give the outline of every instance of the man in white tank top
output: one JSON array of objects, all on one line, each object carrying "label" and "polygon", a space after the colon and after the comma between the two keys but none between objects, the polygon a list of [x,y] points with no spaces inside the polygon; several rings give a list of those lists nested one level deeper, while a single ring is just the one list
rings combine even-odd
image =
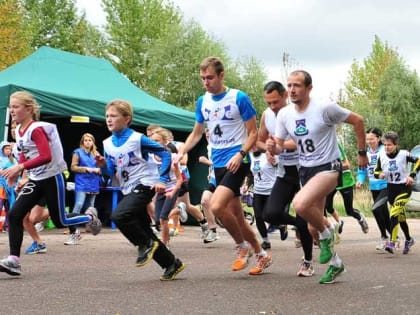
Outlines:
[{"label": "man in white tank top", "polygon": [[281,110],[277,116],[275,137],[267,139],[267,149],[273,154],[278,154],[283,151],[285,139],[289,136],[294,140],[298,147],[300,168],[299,173],[302,186],[301,190],[297,193],[293,201],[293,205],[297,214],[305,219],[308,223],[313,236],[318,236],[320,241],[320,248],[319,263],[324,264],[330,262],[328,269],[318,282],[322,283],[333,283],[336,277],[344,271],[344,264],[338,255],[334,253],[334,233],[327,227],[324,215],[324,209],[326,197],[339,183],[341,172],[341,167],[336,137],[335,125],[344,122],[353,125],[358,144],[358,165],[362,168],[367,166],[368,162],[365,149],[366,148],[363,117],[339,106],[335,103],[318,103],[309,96],[312,89],[312,77],[305,71],[299,70],[291,73],[288,78],[287,87],[292,104]]}]

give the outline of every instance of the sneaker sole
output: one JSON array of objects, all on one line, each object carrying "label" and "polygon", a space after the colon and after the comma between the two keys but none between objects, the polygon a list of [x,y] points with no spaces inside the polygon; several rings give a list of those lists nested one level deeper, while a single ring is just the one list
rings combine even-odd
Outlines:
[{"label": "sneaker sole", "polygon": [[175,272],[170,278],[166,278],[162,276],[160,278],[161,281],[170,281],[174,280],[179,273],[185,269],[185,265],[183,262],[182,264]]},{"label": "sneaker sole", "polygon": [[15,276],[20,276],[21,274],[20,270],[19,272],[11,270],[10,269],[6,267],[1,264],[0,265],[0,272],[4,272],[10,275]]},{"label": "sneaker sole", "polygon": [[152,249],[148,255],[146,260],[140,263],[136,263],[136,267],[141,267],[145,265],[150,262],[151,259],[153,259],[154,254],[158,248],[159,247],[159,243],[156,241],[155,240]]},{"label": "sneaker sole", "polygon": [[346,273],[346,269],[344,268],[343,270],[336,274],[336,275],[331,281],[327,281],[321,282],[321,280],[318,282],[321,284],[331,284],[335,283],[336,278],[343,274],[345,271]]},{"label": "sneaker sole", "polygon": [[309,274],[298,273],[297,276],[302,277],[312,277],[314,274],[315,273]]},{"label": "sneaker sole", "polygon": [[264,273],[265,269],[266,269],[272,265],[272,259],[268,264],[264,266],[260,272],[251,272],[251,271],[247,274],[252,275],[260,275]]},{"label": "sneaker sole", "polygon": [[211,239],[204,239],[203,241],[205,244],[214,242],[219,238],[215,238]]}]

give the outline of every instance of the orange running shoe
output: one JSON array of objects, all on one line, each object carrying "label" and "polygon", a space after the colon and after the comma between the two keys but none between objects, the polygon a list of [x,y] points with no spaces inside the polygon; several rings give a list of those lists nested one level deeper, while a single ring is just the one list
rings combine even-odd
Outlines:
[{"label": "orange running shoe", "polygon": [[259,275],[263,273],[264,271],[264,269],[268,268],[272,263],[272,259],[270,255],[268,253],[264,256],[257,255],[257,262],[256,266],[252,268],[249,272],[249,275]]},{"label": "orange running shoe", "polygon": [[237,256],[232,266],[232,270],[234,271],[238,271],[243,269],[248,266],[248,262],[249,258],[253,255],[252,251],[249,246],[245,247],[241,247],[237,246],[236,248],[237,252]]}]

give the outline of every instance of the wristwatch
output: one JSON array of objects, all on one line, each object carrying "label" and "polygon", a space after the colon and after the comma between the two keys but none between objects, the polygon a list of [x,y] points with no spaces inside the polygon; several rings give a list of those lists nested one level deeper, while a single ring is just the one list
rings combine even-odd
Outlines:
[{"label": "wristwatch", "polygon": [[363,149],[362,150],[358,150],[357,154],[358,152],[358,155],[362,156],[366,156],[367,155],[367,151]]},{"label": "wristwatch", "polygon": [[239,153],[243,156],[241,157],[245,157],[247,154],[248,153],[243,150],[240,150]]}]

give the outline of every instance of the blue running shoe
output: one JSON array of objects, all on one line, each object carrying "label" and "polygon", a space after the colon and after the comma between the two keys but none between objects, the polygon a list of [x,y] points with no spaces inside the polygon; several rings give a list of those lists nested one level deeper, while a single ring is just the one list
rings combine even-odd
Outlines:
[{"label": "blue running shoe", "polygon": [[47,251],[47,249],[45,243],[38,244],[37,241],[35,241],[26,249],[25,254],[29,255],[41,253],[46,253]]},{"label": "blue running shoe", "polygon": [[33,243],[26,249],[25,254],[29,255],[34,254],[36,254],[38,251],[38,245],[37,241],[33,241]]}]

